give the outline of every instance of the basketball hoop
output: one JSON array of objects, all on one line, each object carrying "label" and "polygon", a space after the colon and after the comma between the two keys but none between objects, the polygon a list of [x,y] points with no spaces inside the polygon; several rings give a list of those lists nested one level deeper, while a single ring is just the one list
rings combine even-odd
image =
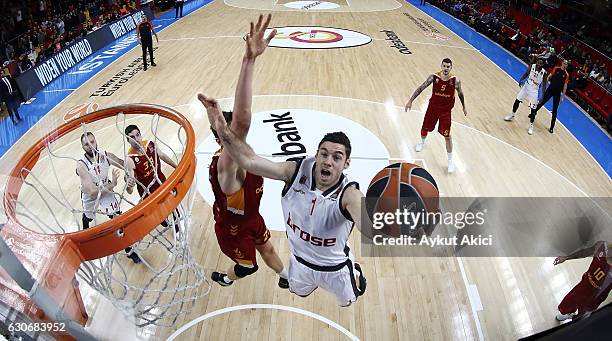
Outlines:
[{"label": "basketball hoop", "polygon": [[[187,239],[195,190],[193,185],[196,166],[195,155],[195,135],[192,127],[185,117],[172,109],[148,104],[132,104],[103,109],[67,122],[43,137],[26,152],[11,172],[4,194],[4,206],[8,221],[0,234],[24,265],[72,319],[84,325],[88,317],[81,299],[75,274],[107,298],[128,316],[132,316],[137,326],[155,325],[166,326],[174,324],[179,316],[185,314],[198,298],[208,293],[210,286],[201,268],[192,257]],[[78,188],[64,189],[63,182],[75,176],[76,154],[61,156],[59,150],[79,140],[80,133],[88,133],[90,126],[105,134],[113,133],[112,142],[122,139],[123,151],[117,156],[127,158],[125,128],[127,120],[138,121],[141,129],[148,125],[141,123],[150,117],[150,128],[156,147],[169,149],[177,166],[159,188],[137,202],[126,197],[125,189],[114,192],[123,213],[88,229],[82,230],[78,218],[84,211],[79,209],[74,192],[79,192]],[[28,295],[0,268],[0,297],[16,309],[38,319],[48,318],[30,301]],[[160,125],[177,130],[172,143],[161,138],[157,132]],[[131,264],[122,251],[129,247],[143,257],[142,264]],[[95,222],[100,213],[96,202]],[[103,139],[98,139],[99,147],[106,144]],[[139,271],[136,276],[128,276],[133,271]],[[201,290],[203,284],[208,284],[208,289]],[[159,226],[165,220],[167,227]],[[42,171],[35,168],[38,163]]]}]

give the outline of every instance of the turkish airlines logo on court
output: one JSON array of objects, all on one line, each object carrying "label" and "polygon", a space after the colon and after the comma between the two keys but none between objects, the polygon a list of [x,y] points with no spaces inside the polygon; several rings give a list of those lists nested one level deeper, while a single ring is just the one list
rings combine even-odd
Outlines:
[{"label": "turkish airlines logo on court", "polygon": [[[318,49],[341,48],[361,46],[369,43],[373,40],[368,36],[359,32],[343,29],[325,27],[311,26],[292,26],[288,27],[276,27],[277,34],[268,46],[282,48],[311,49]],[[269,28],[265,35],[267,35],[273,28]]]}]

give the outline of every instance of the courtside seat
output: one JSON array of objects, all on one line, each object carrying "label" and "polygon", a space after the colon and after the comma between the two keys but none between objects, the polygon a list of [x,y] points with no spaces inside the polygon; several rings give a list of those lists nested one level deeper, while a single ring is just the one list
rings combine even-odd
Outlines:
[{"label": "courtside seat", "polygon": [[575,91],[587,105],[589,105],[604,122],[606,121],[609,115],[609,110],[612,105],[612,96],[608,93],[600,86],[593,81],[594,80],[589,79],[587,87],[583,90],[576,89]]}]

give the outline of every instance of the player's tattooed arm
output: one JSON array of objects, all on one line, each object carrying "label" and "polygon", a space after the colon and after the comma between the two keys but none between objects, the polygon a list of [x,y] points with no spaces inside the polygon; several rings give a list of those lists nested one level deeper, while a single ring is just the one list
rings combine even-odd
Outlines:
[{"label": "player's tattooed arm", "polygon": [[467,112],[465,104],[464,96],[461,85],[461,82],[458,78],[456,81],[456,90],[458,94],[458,96],[461,102],[463,111],[465,116],[467,116]]},{"label": "player's tattooed arm", "polygon": [[591,247],[582,249],[575,252],[567,256],[561,256],[557,257],[554,261],[554,265],[557,265],[569,260],[584,258],[593,256],[598,249],[607,242],[602,241],[598,241]]},{"label": "player's tattooed arm", "polygon": [[428,86],[432,84],[434,80],[434,76],[430,75],[423,84],[416,89],[408,102],[405,107],[405,111],[407,112],[411,110],[412,104],[414,100],[415,99],[420,95],[422,91],[426,89]]},{"label": "player's tattooed arm", "polygon": [[217,101],[202,94],[198,94],[198,98],[206,108],[209,121],[217,132],[221,143],[232,159],[241,168],[253,174],[277,180],[281,180],[288,183],[295,171],[296,167],[296,163],[291,161],[281,162],[274,162],[257,155],[249,145],[244,140],[239,138],[229,127],[222,114]]}]

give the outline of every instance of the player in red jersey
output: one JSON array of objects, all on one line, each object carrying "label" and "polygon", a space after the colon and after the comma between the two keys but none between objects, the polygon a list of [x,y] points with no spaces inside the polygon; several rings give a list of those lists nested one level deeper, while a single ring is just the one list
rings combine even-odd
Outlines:
[{"label": "player in red jersey", "polygon": [[451,173],[455,170],[452,158],[452,141],[450,132],[451,126],[451,112],[455,102],[454,92],[457,91],[458,96],[462,104],[464,115],[467,115],[460,79],[451,74],[452,62],[448,57],[442,60],[442,70],[435,74],[430,75],[424,83],[416,89],[405,107],[406,112],[410,111],[413,102],[429,85],[433,84],[433,90],[423,122],[421,130],[421,141],[415,145],[415,149],[418,153],[423,149],[428,132],[433,131],[438,121],[438,132],[446,139],[446,148],[448,155],[448,172]]},{"label": "player in red jersey", "polygon": [[[167,180],[162,170],[161,165],[162,160],[173,168],[177,168],[177,163],[169,156],[159,149],[153,141],[143,140],[139,128],[135,125],[128,125],[125,130],[125,134],[128,140],[130,147],[127,153],[128,157],[125,163],[125,170],[127,177],[127,187],[126,189],[129,194],[133,193],[133,188],[136,187],[141,199],[145,199],[156,190]],[[181,216],[175,211],[173,218],[162,222],[161,226],[168,227],[168,221],[176,221]],[[179,233],[179,225],[174,223],[175,232]]]},{"label": "player in red jersey", "polygon": [[[258,269],[255,250],[259,252],[265,263],[279,275],[279,287],[288,289],[287,273],[270,240],[270,232],[259,212],[260,201],[263,193],[263,177],[251,174],[238,167],[237,163],[221,148],[213,157],[209,170],[209,177],[215,198],[213,211],[215,222],[215,231],[221,251],[235,262],[235,266],[228,268],[227,273],[213,272],[210,278],[223,286],[229,286],[236,280],[255,273]],[[224,112],[225,119],[235,134],[245,141],[251,122],[252,82],[255,59],[264,52],[270,41],[276,35],[276,30],[272,31],[268,37],[264,39],[264,34],[271,20],[270,14],[264,22],[261,14],[256,25],[251,22],[250,32],[247,36],[245,53],[235,95],[234,112]],[[221,146],[216,131],[211,127],[212,132]],[[204,104],[206,100],[199,94],[200,101]]]},{"label": "player in red jersey", "polygon": [[554,261],[554,265],[561,264],[567,260],[583,258],[593,256],[589,269],[583,275],[581,280],[564,298],[558,307],[560,314],[555,318],[559,321],[579,318],[597,309],[600,304],[605,300],[612,289],[612,252],[608,251],[612,247],[612,243],[600,241],[593,246],[576,252],[568,256],[563,256],[557,257]]},{"label": "player in red jersey", "polygon": [[127,136],[130,147],[127,154],[129,157],[126,162],[126,173],[133,179],[128,181],[127,192],[131,194],[135,184],[139,194],[143,200],[156,190],[166,179],[161,167],[161,159],[175,169],[177,166],[176,162],[170,157],[162,151],[158,149],[153,141],[143,140],[139,128],[135,125],[128,125],[125,130],[125,135]]}]

